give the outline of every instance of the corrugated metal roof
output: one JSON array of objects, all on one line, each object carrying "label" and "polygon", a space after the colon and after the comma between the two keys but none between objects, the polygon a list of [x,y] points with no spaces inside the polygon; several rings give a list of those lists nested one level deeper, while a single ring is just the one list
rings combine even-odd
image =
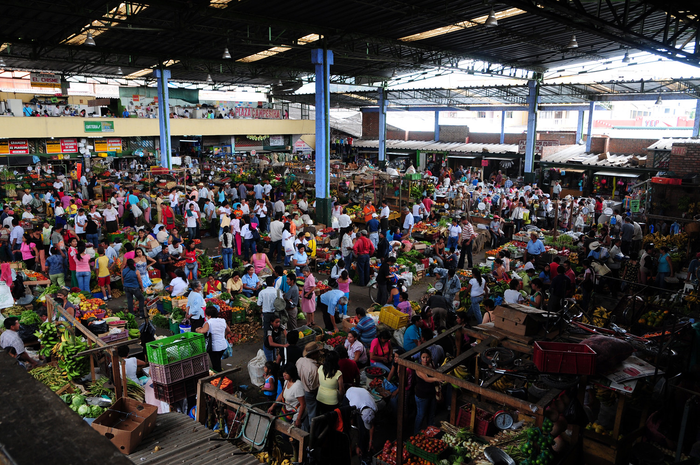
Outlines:
[{"label": "corrugated metal roof", "polygon": [[[229,465],[256,465],[260,463],[252,454],[242,454],[240,450],[228,441],[213,441],[221,436],[198,423],[185,414],[171,412],[157,416],[156,426],[150,434],[146,436],[135,452],[126,456],[136,464],[161,464],[168,465],[176,463],[185,463],[189,465],[199,465],[225,463]],[[153,452],[156,445],[161,449],[157,452]]]},{"label": "corrugated metal roof", "polygon": [[700,143],[700,139],[682,138],[662,138],[647,148],[648,150],[670,151],[674,143]]},{"label": "corrugated metal roof", "polygon": [[601,158],[600,154],[586,153],[584,145],[571,145],[553,154],[541,158],[540,162],[548,163],[573,164],[600,167],[609,167],[632,168],[646,165],[646,157],[641,157],[636,155],[616,154],[607,154],[605,158]]},{"label": "corrugated metal roof", "polygon": [[[512,144],[489,144],[467,143],[447,142],[425,141],[386,140],[386,150],[413,150],[458,153],[483,153],[485,149],[488,153],[497,154],[510,153],[517,154],[518,150],[518,145]],[[378,148],[378,140],[371,139],[367,140],[360,139],[353,142],[353,145],[362,148]]]}]

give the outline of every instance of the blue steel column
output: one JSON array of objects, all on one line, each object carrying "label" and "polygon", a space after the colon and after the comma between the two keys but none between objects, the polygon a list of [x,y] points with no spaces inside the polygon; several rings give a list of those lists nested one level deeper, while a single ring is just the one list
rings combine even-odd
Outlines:
[{"label": "blue steel column", "polygon": [[330,194],[330,131],[329,120],[330,98],[329,84],[330,78],[330,66],[333,62],[333,51],[315,48],[312,52],[312,62],[315,66],[315,104],[316,132],[315,155],[316,201],[317,222],[323,224],[330,225],[330,213],[331,209]]},{"label": "blue steel column", "polygon": [[589,116],[587,131],[586,149],[586,153],[591,153],[592,135],[593,121],[595,102],[590,102],[589,107],[588,118]]},{"label": "blue steel column", "polygon": [[693,130],[692,137],[698,137],[700,132],[700,100],[699,98],[696,102],[696,106],[694,118]]},{"label": "blue steel column", "polygon": [[528,118],[526,140],[526,147],[524,167],[524,182],[529,183],[534,182],[534,158],[536,142],[536,132],[538,111],[537,106],[540,83],[541,75],[536,75],[535,79],[528,81],[529,94],[527,99],[528,101]]},{"label": "blue steel column", "polygon": [[165,168],[171,169],[171,137],[169,115],[169,102],[168,81],[171,75],[169,70],[156,69],[154,72],[157,79],[158,105],[160,144],[161,166]]},{"label": "blue steel column", "polygon": [[383,85],[379,90],[379,117],[378,140],[378,160],[380,163],[386,160],[386,114],[387,110],[386,89]]},{"label": "blue steel column", "polygon": [[440,112],[439,111],[435,111],[434,113],[435,117],[434,132],[434,141],[439,141],[440,139],[440,135],[439,116]]},{"label": "blue steel column", "polygon": [[501,123],[500,140],[500,144],[504,144],[505,136],[505,127],[506,111],[504,110],[501,115]]},{"label": "blue steel column", "polygon": [[584,111],[578,111],[578,119],[577,126],[575,143],[577,143],[582,140],[582,135],[584,120]]}]

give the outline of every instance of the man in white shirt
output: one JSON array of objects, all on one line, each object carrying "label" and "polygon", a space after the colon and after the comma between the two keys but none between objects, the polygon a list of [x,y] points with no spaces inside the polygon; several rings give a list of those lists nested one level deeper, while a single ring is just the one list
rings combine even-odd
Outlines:
[{"label": "man in white shirt", "polygon": [[63,182],[59,181],[61,180],[56,180],[53,184],[53,186],[56,190],[61,191],[63,190]]},{"label": "man in white shirt", "polygon": [[260,232],[267,231],[267,208],[264,201],[262,199],[258,199],[254,208],[254,212],[257,217],[259,221],[259,226]]},{"label": "man in white shirt", "polygon": [[448,241],[446,247],[447,250],[453,251],[453,252],[457,250],[459,243],[459,238],[462,232],[462,229],[458,222],[457,218],[453,218],[451,225],[448,230],[449,232]]},{"label": "man in white shirt", "polygon": [[22,198],[22,202],[23,206],[29,205],[33,199],[33,196],[30,194],[28,189],[26,189],[24,194]]},{"label": "man in white shirt", "polygon": [[13,217],[12,222],[13,227],[10,234],[10,245],[12,250],[14,254],[15,261],[21,261],[21,253],[19,252],[22,242],[22,238],[24,234],[24,230],[19,224],[19,219]]},{"label": "man in white shirt", "polygon": [[285,205],[282,199],[280,199],[274,203],[274,212],[277,213],[284,214],[285,210]]},{"label": "man in white shirt", "polygon": [[412,208],[412,212],[414,219],[414,223],[420,222],[422,219],[423,214],[425,211],[424,205],[420,202],[416,202],[413,206]]},{"label": "man in white shirt", "polygon": [[169,197],[170,205],[175,212],[176,214],[180,214],[179,207],[178,202],[179,204],[179,194],[176,189],[172,189],[169,195]]},{"label": "man in white shirt", "polygon": [[198,229],[201,225],[200,215],[200,211],[199,207],[195,201],[191,200],[186,203],[185,207],[185,211],[186,225],[188,229],[188,237],[190,241],[197,238],[198,233]]},{"label": "man in white shirt", "polygon": [[382,200],[381,205],[380,216],[379,214],[380,220],[381,229],[385,234],[388,229],[388,224],[390,213],[390,208],[389,208],[386,200]]},{"label": "man in white shirt", "polygon": [[265,196],[269,196],[272,190],[272,187],[269,180],[266,180],[264,185],[263,188]]},{"label": "man in white shirt", "polygon": [[404,233],[405,234],[409,237],[410,237],[415,222],[413,216],[408,208],[409,207],[404,207],[405,218],[404,221],[403,225]]},{"label": "man in white shirt", "polygon": [[562,188],[559,181],[554,181],[554,185],[552,188],[552,193],[555,197],[553,198],[559,198],[559,196],[562,190]]},{"label": "man in white shirt", "polygon": [[284,224],[281,220],[281,213],[275,213],[275,220],[270,223],[270,240],[271,240],[269,256],[270,261],[272,261],[273,256],[276,255],[276,263],[281,264],[285,254],[282,245],[282,234],[284,230]]},{"label": "man in white shirt", "polygon": [[22,215],[22,219],[30,221],[30,220],[34,219],[34,215],[31,212],[31,208],[28,204],[25,208],[25,212]]},{"label": "man in white shirt", "polygon": [[351,387],[347,389],[345,395],[351,407],[355,408],[355,423],[358,429],[358,440],[357,447],[359,448],[358,455],[361,457],[369,455],[370,446],[373,442],[375,426],[375,419],[378,408],[371,394],[365,388]]},{"label": "man in white shirt", "polygon": [[352,223],[352,221],[350,217],[347,213],[347,209],[343,208],[343,212],[342,213],[338,219],[339,227],[342,231],[342,229],[350,227]]},{"label": "man in white shirt", "polygon": [[302,214],[307,213],[308,211],[308,203],[305,198],[305,196],[301,196],[301,197],[297,204],[298,208],[301,210]]},{"label": "man in white shirt", "polygon": [[85,214],[85,210],[81,208],[78,212],[77,216],[75,218],[75,223],[74,227],[76,235],[82,240],[85,240],[85,228],[87,224],[87,217]]},{"label": "man in white shirt", "polygon": [[248,200],[242,199],[240,208],[244,216],[246,216],[250,214],[250,208],[247,201]]}]

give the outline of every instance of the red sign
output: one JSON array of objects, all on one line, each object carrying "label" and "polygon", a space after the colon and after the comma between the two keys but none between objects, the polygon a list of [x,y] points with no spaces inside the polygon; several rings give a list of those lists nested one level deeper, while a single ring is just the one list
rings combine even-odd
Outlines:
[{"label": "red sign", "polygon": [[78,143],[77,139],[61,139],[60,143],[61,145],[61,152],[64,153],[78,153]]},{"label": "red sign", "polygon": [[29,154],[28,140],[16,139],[9,139],[9,154]]},{"label": "red sign", "polygon": [[240,107],[235,109],[235,113],[237,117],[243,118],[264,119],[279,119],[281,114],[280,110],[270,109],[250,108],[244,107]]},{"label": "red sign", "polygon": [[490,166],[489,165],[489,161],[485,159],[484,158],[481,162],[481,166],[484,167]]},{"label": "red sign", "polygon": [[132,101],[135,102],[139,102],[140,96],[138,95],[132,95]]},{"label": "red sign", "polygon": [[686,154],[687,152],[687,147],[683,146],[672,146],[671,153],[673,155],[677,155],[681,156]]},{"label": "red sign", "polygon": [[158,103],[158,98],[156,95],[153,99],[153,103],[156,104]]}]

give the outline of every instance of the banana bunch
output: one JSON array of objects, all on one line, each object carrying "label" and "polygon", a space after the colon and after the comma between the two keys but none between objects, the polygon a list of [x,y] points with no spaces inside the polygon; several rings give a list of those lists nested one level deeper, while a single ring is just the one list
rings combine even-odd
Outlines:
[{"label": "banana bunch", "polygon": [[61,335],[65,333],[67,326],[65,322],[58,322],[55,324],[48,321],[41,324],[38,331],[33,334],[41,341],[41,348],[39,352],[40,355],[46,358],[57,353],[57,347],[61,340]]},{"label": "banana bunch", "polygon": [[599,306],[594,310],[593,314],[594,316],[592,324],[596,326],[603,327],[606,325],[609,319],[612,312],[607,310],[605,307]]},{"label": "banana bunch", "polygon": [[466,379],[469,374],[468,370],[462,365],[459,365],[452,370],[452,374],[456,377],[462,379]]},{"label": "banana bunch", "polygon": [[694,304],[700,303],[700,297],[699,292],[698,290],[694,290],[690,293],[685,295],[684,297],[685,301],[689,303]]},{"label": "banana bunch", "polygon": [[117,289],[113,289],[111,293],[112,298],[116,299],[117,298],[121,297],[123,294],[121,290]]},{"label": "banana bunch", "polygon": [[500,377],[496,382],[491,385],[490,389],[496,390],[496,391],[505,393],[504,392],[508,389],[512,389],[515,385],[504,376]]},{"label": "banana bunch", "polygon": [[675,235],[671,235],[665,236],[659,232],[652,234],[647,234],[643,239],[643,244],[653,243],[656,248],[666,246],[670,248],[680,248],[685,246],[688,242],[688,238],[686,233],[680,233]]},{"label": "banana bunch", "polygon": [[61,339],[60,346],[58,350],[58,365],[69,379],[73,379],[81,376],[87,373],[89,369],[88,360],[88,356],[76,357],[77,354],[88,349],[88,346],[82,338],[77,338],[73,336],[69,337],[64,330]]},{"label": "banana bunch", "polygon": [[611,405],[617,402],[617,397],[615,392],[609,389],[607,389],[597,386],[595,389],[595,393],[596,399],[600,402],[605,405]]},{"label": "banana bunch", "polygon": [[290,459],[284,457],[276,447],[272,454],[265,452],[261,452],[255,455],[259,462],[271,465],[291,465]]}]

